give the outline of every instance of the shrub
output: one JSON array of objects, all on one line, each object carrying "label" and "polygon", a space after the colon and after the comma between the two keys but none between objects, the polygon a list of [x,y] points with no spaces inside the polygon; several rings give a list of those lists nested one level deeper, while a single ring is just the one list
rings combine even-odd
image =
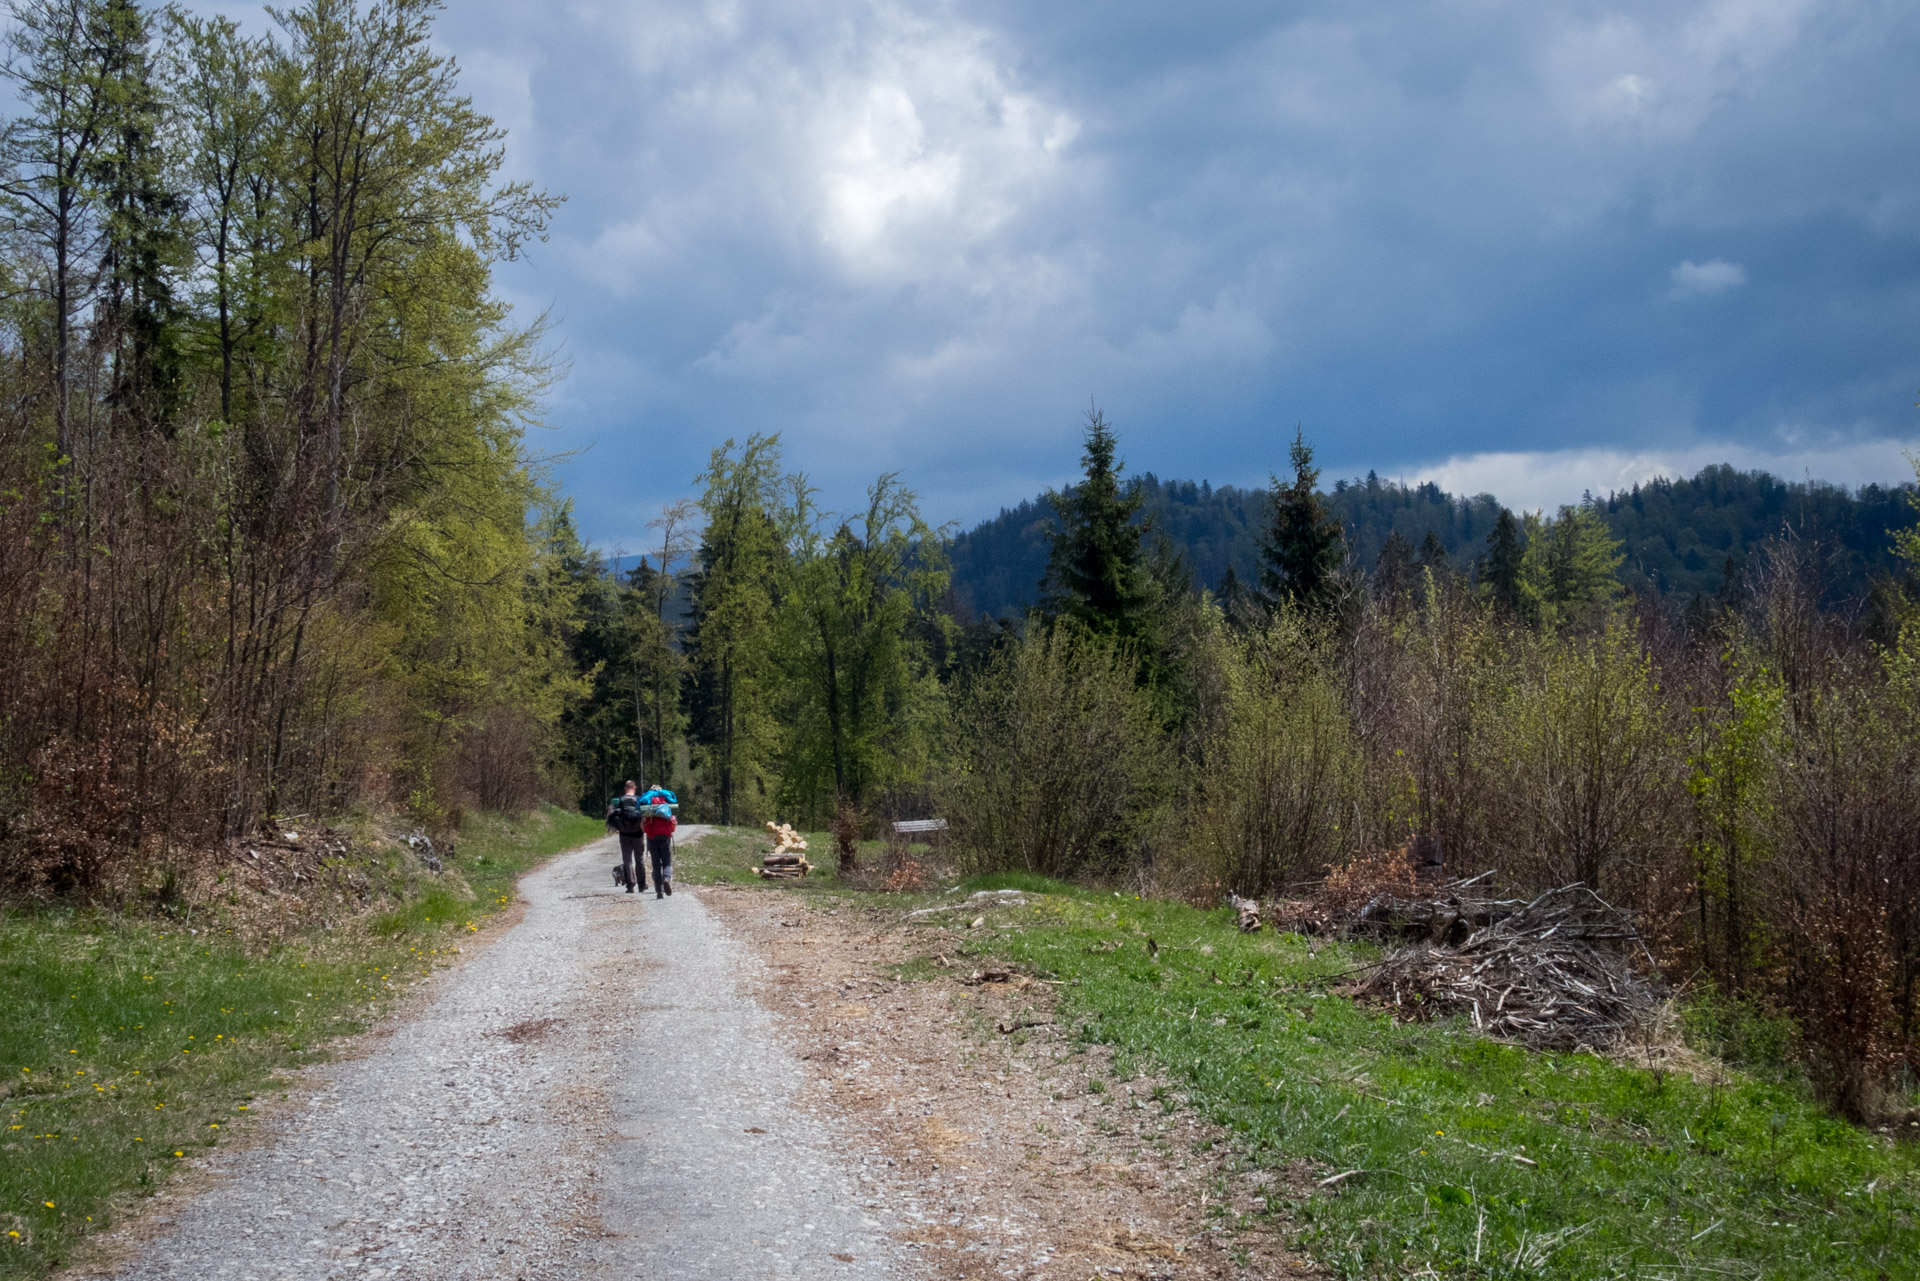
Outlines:
[{"label": "shrub", "polygon": [[1223,889],[1254,896],[1274,893],[1291,881],[1320,876],[1356,849],[1362,768],[1358,739],[1340,693],[1293,611],[1283,611],[1272,624],[1252,636],[1229,670],[1226,724],[1204,754],[1196,805],[1194,866],[1188,893],[1209,898]]},{"label": "shrub", "polygon": [[1114,875],[1131,862],[1158,809],[1173,797],[1167,778],[1169,757],[1132,657],[1119,646],[1063,628],[1035,632],[1003,650],[960,696],[954,762],[941,790],[961,864],[970,872],[1030,871],[1057,877]]}]

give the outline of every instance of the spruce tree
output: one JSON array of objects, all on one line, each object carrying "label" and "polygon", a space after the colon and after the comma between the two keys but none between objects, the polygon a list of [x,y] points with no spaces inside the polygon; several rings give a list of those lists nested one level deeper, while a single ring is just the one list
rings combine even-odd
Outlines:
[{"label": "spruce tree", "polygon": [[1229,563],[1225,571],[1216,594],[1221,608],[1230,624],[1240,624],[1252,616],[1253,596],[1237,573],[1233,565]]},{"label": "spruce tree", "polygon": [[1313,453],[1299,430],[1289,452],[1295,475],[1291,484],[1283,486],[1277,477],[1271,478],[1269,526],[1262,546],[1261,594],[1271,610],[1286,601],[1311,609],[1323,608],[1333,597],[1345,544],[1343,528],[1315,487],[1320,473],[1312,464]]},{"label": "spruce tree", "polygon": [[1435,531],[1430,526],[1420,546],[1417,564],[1422,568],[1428,570],[1438,579],[1451,572],[1451,566],[1445,546]]},{"label": "spruce tree", "polygon": [[104,85],[111,110],[108,130],[93,157],[90,177],[98,193],[103,221],[95,343],[112,352],[112,375],[106,399],[132,424],[169,429],[179,388],[181,359],[173,279],[183,273],[188,253],[183,221],[186,201],[169,187],[164,134],[166,109],[154,73],[149,20],[130,0],[104,0],[92,26],[105,73]]},{"label": "spruce tree", "polygon": [[1145,497],[1135,486],[1121,486],[1120,475],[1124,465],[1116,460],[1117,440],[1098,408],[1089,411],[1083,454],[1084,477],[1079,484],[1063,492],[1048,491],[1047,499],[1059,518],[1059,528],[1049,534],[1050,553],[1047,573],[1041,584],[1049,616],[1073,619],[1094,634],[1132,641],[1145,638],[1154,593],[1141,545],[1142,526],[1136,521]]},{"label": "spruce tree", "polygon": [[1488,539],[1489,552],[1486,558],[1484,578],[1495,607],[1516,617],[1520,613],[1523,550],[1519,536],[1518,526],[1510,510],[1503,508]]},{"label": "spruce tree", "polygon": [[1374,565],[1374,587],[1377,598],[1388,599],[1399,596],[1411,586],[1413,567],[1413,549],[1411,543],[1396,530],[1391,530]]},{"label": "spruce tree", "polygon": [[1603,516],[1590,501],[1577,506],[1563,506],[1556,518],[1538,523],[1537,537],[1530,532],[1527,555],[1523,559],[1523,580],[1557,620],[1613,600],[1622,593],[1617,573],[1624,557]]}]

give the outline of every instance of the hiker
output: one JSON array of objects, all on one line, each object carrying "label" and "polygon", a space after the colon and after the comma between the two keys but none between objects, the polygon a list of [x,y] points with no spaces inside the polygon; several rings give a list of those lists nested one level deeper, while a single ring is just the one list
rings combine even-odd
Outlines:
[{"label": "hiker", "polygon": [[645,815],[643,826],[646,845],[653,869],[657,899],[672,894],[672,843],[677,824],[672,808],[678,804],[676,795],[655,784],[640,799]]},{"label": "hiker", "polygon": [[624,884],[629,894],[646,889],[645,859],[643,853],[646,847],[646,814],[644,804],[637,795],[637,785],[633,780],[626,780],[623,795],[609,804],[606,817],[607,826],[618,834],[622,863],[615,880]]}]

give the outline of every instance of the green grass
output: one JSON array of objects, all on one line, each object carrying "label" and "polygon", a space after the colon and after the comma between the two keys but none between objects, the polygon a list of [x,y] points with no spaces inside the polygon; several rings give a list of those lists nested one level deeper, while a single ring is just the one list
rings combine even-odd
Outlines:
[{"label": "green grass", "polygon": [[103,911],[0,910],[0,1113],[0,1279],[39,1277],[71,1256],[78,1239],[107,1226],[139,1195],[157,1190],[178,1164],[246,1128],[251,1110],[285,1069],[321,1057],[330,1038],[364,1028],[406,985],[449,959],[486,914],[508,904],[515,876],[543,857],[599,835],[601,823],[550,808],[525,820],[476,819],[463,831],[447,877],[419,881],[420,892],[360,926],[306,935],[264,951],[251,950],[223,930],[194,932],[180,920],[131,918]]},{"label": "green grass", "polygon": [[1913,1142],[1896,1145],[1831,1117],[1793,1086],[1737,1075],[1716,1086],[1577,1054],[1542,1054],[1485,1040],[1459,1021],[1406,1025],[1330,992],[1337,976],[1368,959],[1364,948],[1310,945],[1298,936],[1239,936],[1228,913],[998,876],[964,886],[1053,891],[1029,906],[993,908],[965,947],[1067,982],[1057,989],[1079,1038],[1115,1047],[1115,1073],[1158,1072],[1193,1106],[1234,1132],[1237,1160],[1279,1167],[1311,1162],[1309,1181],[1356,1170],[1334,1190],[1279,1196],[1269,1206],[1295,1224],[1296,1244],[1338,1277],[1920,1277],[1920,1165]]}]

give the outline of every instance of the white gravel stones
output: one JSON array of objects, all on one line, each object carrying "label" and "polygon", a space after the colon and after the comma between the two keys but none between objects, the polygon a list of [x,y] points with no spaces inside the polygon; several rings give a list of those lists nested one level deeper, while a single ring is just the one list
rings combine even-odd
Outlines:
[{"label": "white gravel stones", "polygon": [[830,1126],[806,1109],[806,1081],[768,1014],[744,994],[739,981],[753,962],[689,891],[665,900],[620,893],[605,883],[611,840],[558,859],[522,882],[526,918],[449,977],[424,1012],[399,1024],[367,1056],[320,1069],[323,1083],[268,1145],[214,1159],[223,1181],[179,1209],[135,1259],[110,1274],[124,1281],[443,1278],[481,1279],[891,1277],[902,1272],[884,1213],[862,1201]]},{"label": "white gravel stones", "polygon": [[732,938],[697,898],[674,897],[648,919],[638,941],[644,968],[634,974],[633,991],[646,1013],[623,1038],[616,1056],[630,1067],[613,1089],[620,1143],[606,1169],[599,1217],[610,1234],[595,1253],[608,1276],[678,1278],[887,1278],[908,1271],[887,1234],[893,1218],[855,1176],[861,1159],[821,1116],[826,1099],[780,1036],[772,1016],[748,996],[743,981],[758,977],[760,960]]}]

